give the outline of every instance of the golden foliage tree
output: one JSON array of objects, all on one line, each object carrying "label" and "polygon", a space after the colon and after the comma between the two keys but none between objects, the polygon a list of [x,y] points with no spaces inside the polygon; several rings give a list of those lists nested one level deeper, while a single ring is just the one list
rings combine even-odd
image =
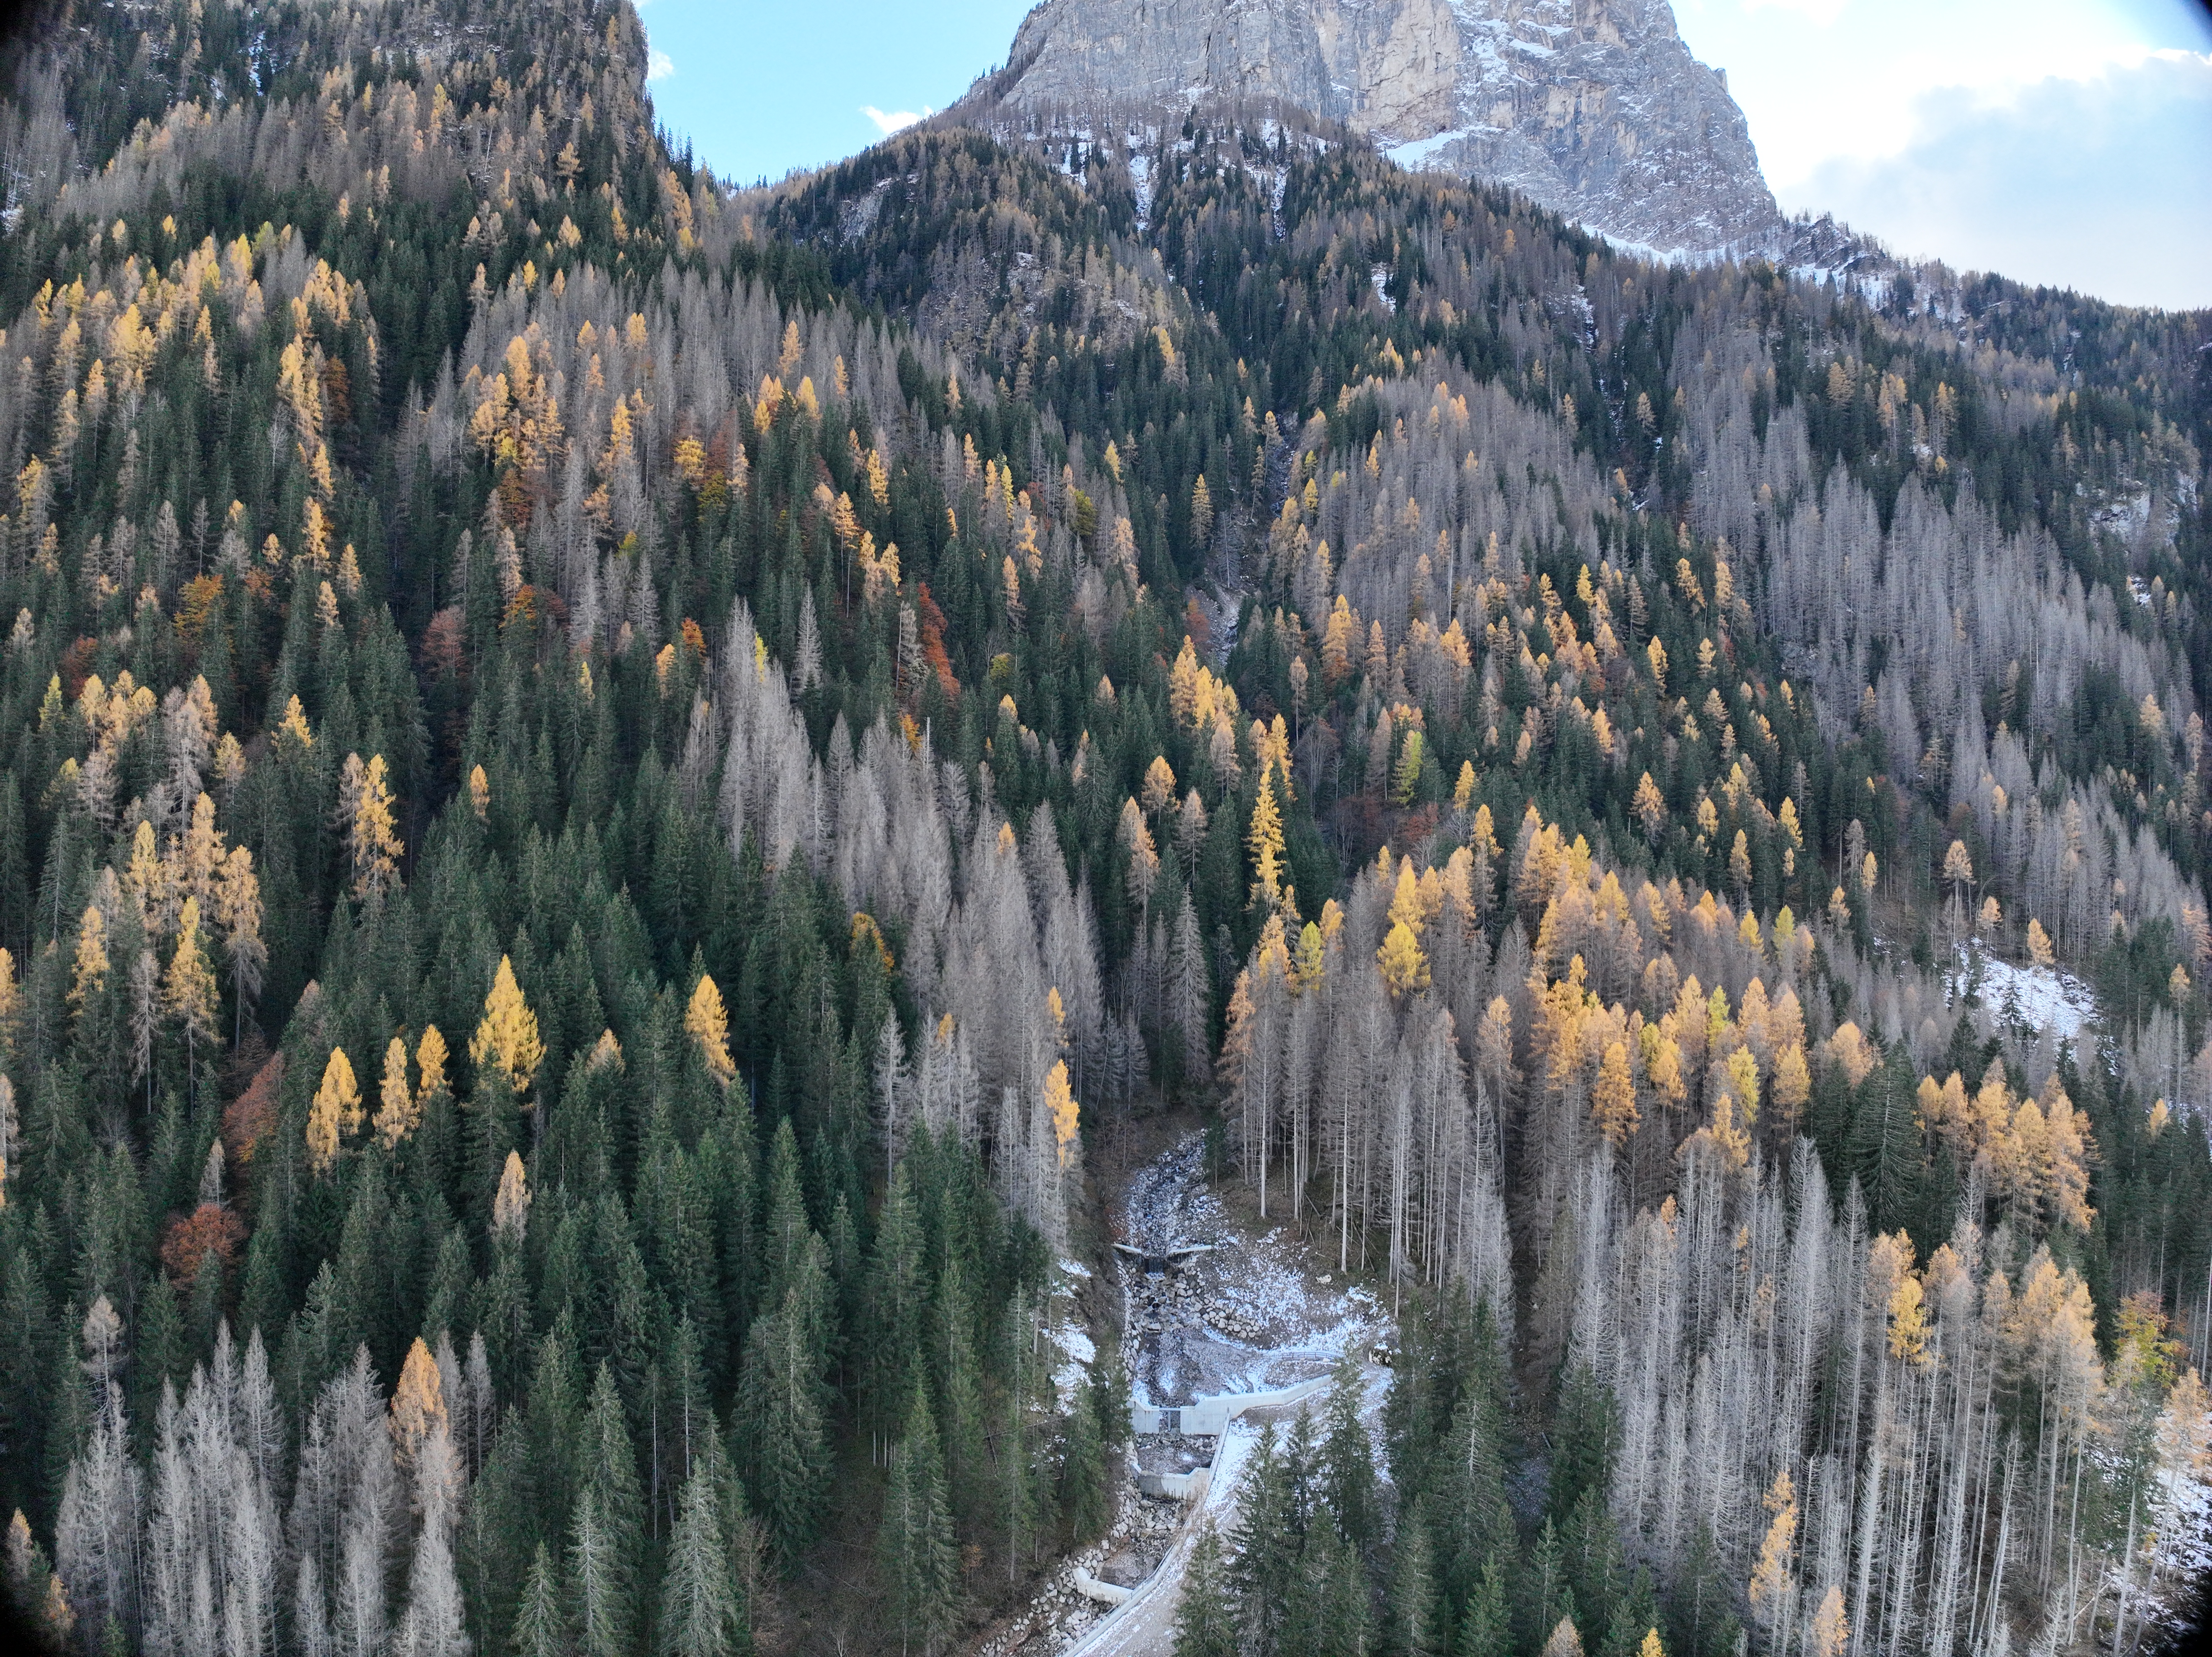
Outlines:
[{"label": "golden foliage tree", "polygon": [[176,946],[162,987],[163,1009],[185,1035],[189,1064],[196,1062],[197,1044],[213,1036],[216,1027],[217,986],[201,937],[200,907],[197,896],[186,896],[180,912]]},{"label": "golden foliage tree", "polygon": [[364,766],[357,755],[348,755],[341,780],[341,802],[346,816],[349,851],[353,871],[355,895],[367,901],[380,898],[397,883],[398,860],[404,850],[397,831],[387,764],[381,754],[373,756]]},{"label": "golden foliage tree", "polygon": [[426,1028],[416,1048],[416,1068],[419,1083],[418,1103],[426,1104],[434,1092],[447,1086],[447,1069],[448,1051],[445,1038],[434,1024]]},{"label": "golden foliage tree", "polygon": [[1176,782],[1174,774],[1164,756],[1156,756],[1147,768],[1143,779],[1141,791],[1142,809],[1147,816],[1157,816],[1164,810],[1172,809],[1175,802]]},{"label": "golden foliage tree", "polygon": [[1656,847],[1665,829],[1668,815],[1662,794],[1650,773],[1646,771],[1643,774],[1634,795],[1632,810],[1643,826],[1648,841]]},{"label": "golden foliage tree", "polygon": [[1592,1116],[1601,1132],[1616,1149],[1624,1144],[1638,1122],[1638,1113],[1626,1046],[1624,1041],[1613,1041],[1607,1047],[1601,1060],[1597,1083],[1592,1098]]},{"label": "golden foliage tree", "polygon": [[443,1396],[442,1376],[425,1342],[417,1335],[409,1350],[390,1407],[388,1424],[397,1459],[403,1467],[411,1467],[423,1442],[437,1430],[448,1425],[447,1407]]},{"label": "golden foliage tree", "polygon": [[1281,879],[1285,846],[1280,812],[1273,786],[1273,767],[1264,768],[1248,832],[1248,844],[1256,876],[1251,889],[1251,902],[1296,913],[1294,895]]},{"label": "golden foliage tree", "polygon": [[1807,1657],[1842,1657],[1850,1643],[1850,1624],[1845,1615],[1840,1586],[1830,1586],[1813,1617],[1805,1648]]},{"label": "golden foliage tree", "polygon": [[517,1098],[529,1089],[544,1052],[536,1014],[528,1007],[514,974],[510,959],[503,955],[484,1005],[484,1015],[470,1042],[469,1057],[477,1071],[479,1091],[496,1078]]},{"label": "golden foliage tree", "polygon": [[726,1087],[735,1078],[736,1070],[727,1043],[728,1020],[721,994],[711,976],[702,974],[690,998],[684,1021],[685,1030],[697,1046],[707,1069],[717,1082]]},{"label": "golden foliage tree", "polygon": [[1045,1079],[1045,1101],[1052,1124],[1059,1168],[1066,1169],[1072,1156],[1079,1119],[1079,1107],[1073,1094],[1066,1063],[1057,1060]]},{"label": "golden foliage tree", "polygon": [[1376,955],[1385,984],[1394,995],[1401,995],[1410,991],[1427,988],[1430,982],[1430,966],[1412,929],[1402,921],[1394,922]]},{"label": "golden foliage tree", "polygon": [[404,1041],[396,1035],[387,1045],[380,1089],[380,1107],[373,1120],[379,1143],[390,1151],[413,1132],[421,1118],[421,1104],[408,1081],[408,1054]]},{"label": "golden foliage tree", "polygon": [[1811,1081],[1802,1042],[1794,1042],[1781,1050],[1777,1057],[1771,1091],[1772,1102],[1785,1129],[1792,1128],[1810,1096]]},{"label": "golden foliage tree", "polygon": [[1770,1631],[1787,1615],[1792,1585],[1790,1574],[1799,1510],[1790,1473],[1785,1469],[1778,1474],[1763,1502],[1771,1520],[1760,1547],[1749,1584],[1748,1600],[1754,1618]]},{"label": "golden foliage tree", "polygon": [[362,1119],[362,1105],[354,1070],[343,1048],[332,1048],[322,1079],[312,1102],[305,1133],[310,1170],[318,1176],[328,1171],[337,1160],[342,1138],[357,1131]]}]

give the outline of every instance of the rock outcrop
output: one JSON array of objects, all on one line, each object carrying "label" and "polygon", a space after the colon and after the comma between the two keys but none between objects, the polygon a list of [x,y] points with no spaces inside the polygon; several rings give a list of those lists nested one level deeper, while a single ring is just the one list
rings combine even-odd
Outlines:
[{"label": "rock outcrop", "polygon": [[1782,226],[1741,115],[1719,73],[1696,61],[1680,38],[1667,0],[1045,0],[1022,23],[997,90],[1009,102],[1033,106],[1279,99],[1370,134],[1401,162],[1504,183],[1619,241],[1664,254],[1695,256],[1770,247]]}]

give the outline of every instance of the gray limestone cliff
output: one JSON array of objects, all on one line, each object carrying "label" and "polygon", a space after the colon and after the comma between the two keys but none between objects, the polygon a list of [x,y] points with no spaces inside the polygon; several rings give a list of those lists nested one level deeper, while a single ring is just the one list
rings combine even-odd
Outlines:
[{"label": "gray limestone cliff", "polygon": [[1045,0],[1021,24],[997,90],[1007,102],[1029,106],[1279,99],[1370,134],[1401,162],[1503,183],[1618,241],[1674,256],[1765,250],[1777,240],[1782,222],[1743,120],[1721,74],[1696,61],[1680,36],[1668,0]]}]

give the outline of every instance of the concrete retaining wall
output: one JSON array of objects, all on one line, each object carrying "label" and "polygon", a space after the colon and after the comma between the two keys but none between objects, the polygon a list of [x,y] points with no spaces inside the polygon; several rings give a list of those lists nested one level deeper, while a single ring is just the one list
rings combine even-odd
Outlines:
[{"label": "concrete retaining wall", "polygon": [[1328,1386],[1328,1377],[1321,1375],[1288,1387],[1260,1392],[1216,1395],[1179,1407],[1132,1406],[1132,1426],[1138,1434],[1178,1432],[1188,1435],[1218,1437],[1231,1420],[1249,1410],[1297,1403]]}]

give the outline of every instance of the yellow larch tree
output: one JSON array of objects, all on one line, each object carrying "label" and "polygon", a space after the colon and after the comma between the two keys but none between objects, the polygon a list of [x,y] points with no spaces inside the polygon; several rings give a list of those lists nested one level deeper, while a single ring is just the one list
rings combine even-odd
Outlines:
[{"label": "yellow larch tree", "polygon": [[418,1105],[426,1106],[434,1092],[447,1087],[447,1070],[448,1050],[445,1038],[434,1024],[426,1028],[416,1048],[416,1070],[419,1082]]},{"label": "yellow larch tree", "polygon": [[341,785],[342,798],[350,802],[348,835],[356,896],[367,901],[380,899],[398,883],[398,861],[404,851],[397,832],[386,762],[381,755],[373,756],[364,767],[356,755],[348,755]]},{"label": "yellow larch tree", "polygon": [[380,1089],[380,1105],[373,1123],[380,1144],[388,1151],[409,1137],[421,1120],[421,1105],[408,1080],[409,1055],[404,1040],[395,1035],[387,1046]]},{"label": "yellow larch tree", "polygon": [[1643,826],[1648,842],[1656,847],[1665,830],[1668,814],[1662,794],[1650,773],[1646,771],[1643,774],[1634,795],[1632,811]]},{"label": "yellow larch tree", "polygon": [[1410,991],[1425,989],[1430,984],[1430,967],[1413,931],[1403,921],[1395,921],[1377,952],[1377,962],[1386,986],[1394,995],[1401,995]]},{"label": "yellow larch tree", "polygon": [[1711,1120],[1686,1140],[1682,1149],[1685,1156],[1700,1148],[1708,1149],[1717,1156],[1724,1170],[1732,1173],[1741,1172],[1747,1162],[1750,1146],[1748,1136],[1735,1125],[1735,1099],[1731,1092],[1723,1090],[1715,1098]]},{"label": "yellow larch tree", "polygon": [[217,1009],[217,986],[202,938],[198,897],[187,895],[179,913],[176,945],[162,986],[163,1010],[185,1036],[188,1065],[196,1065],[198,1044],[214,1037]]},{"label": "yellow larch tree", "polygon": [[1850,1626],[1844,1610],[1840,1586],[1831,1585],[1821,1599],[1811,1622],[1805,1648],[1806,1657],[1841,1657],[1850,1646]]},{"label": "yellow larch tree", "polygon": [[502,955],[491,989],[486,998],[483,1017],[471,1039],[468,1053],[477,1075],[480,1093],[495,1077],[513,1096],[519,1097],[529,1089],[545,1053],[536,1015],[528,1006],[514,977],[510,958]]},{"label": "yellow larch tree", "polygon": [[2027,947],[2032,964],[2048,968],[2055,962],[2055,950],[2049,935],[2039,920],[2031,918],[2028,923],[2026,936]]},{"label": "yellow larch tree", "polygon": [[715,1081],[726,1087],[735,1079],[736,1070],[727,1043],[728,1020],[722,997],[712,977],[702,974],[688,1004],[684,1023],[686,1033],[696,1043],[706,1068]]},{"label": "yellow larch tree", "polygon": [[1058,1167],[1064,1171],[1069,1166],[1079,1119],[1079,1107],[1073,1094],[1065,1061],[1056,1061],[1046,1077],[1045,1101],[1054,1137]]},{"label": "yellow larch tree", "polygon": [[250,848],[240,847],[232,848],[217,875],[215,895],[215,918],[222,930],[224,954],[229,967],[235,1011],[234,1041],[241,1035],[246,1004],[258,992],[268,950],[261,934],[264,909]]},{"label": "yellow larch tree", "polygon": [[1636,1129],[1639,1116],[1626,1042],[1616,1041],[1607,1046],[1601,1063],[1597,1083],[1592,1097],[1592,1118],[1607,1140],[1618,1149]]},{"label": "yellow larch tree", "polygon": [[1771,1088],[1771,1101],[1785,1132],[1793,1128],[1809,1098],[1812,1083],[1802,1043],[1795,1042],[1782,1049],[1777,1057]]},{"label": "yellow larch tree", "polygon": [[1148,816],[1157,816],[1164,810],[1174,809],[1176,784],[1174,774],[1164,756],[1156,756],[1146,770],[1142,782],[1140,797],[1143,811]]},{"label": "yellow larch tree", "polygon": [[1798,1508],[1790,1472],[1785,1469],[1778,1473],[1763,1503],[1771,1518],[1748,1585],[1748,1600],[1755,1619],[1770,1632],[1788,1613],[1793,1585],[1790,1575],[1798,1518]]},{"label": "yellow larch tree", "polygon": [[403,1468],[411,1467],[423,1442],[448,1422],[441,1372],[425,1342],[417,1335],[409,1350],[390,1407],[388,1426],[397,1460]]},{"label": "yellow larch tree", "polygon": [[1891,1355],[1906,1364],[1917,1367],[1926,1362],[1927,1315],[1922,1282],[1908,1270],[1900,1276],[1888,1302],[1888,1344]]},{"label": "yellow larch tree", "polygon": [[318,1175],[326,1173],[336,1162],[343,1138],[358,1130],[362,1116],[362,1106],[355,1072],[343,1048],[332,1048],[322,1079],[312,1102],[305,1132],[310,1171]]},{"label": "yellow larch tree", "polygon": [[1253,810],[1247,840],[1255,874],[1250,901],[1255,905],[1264,903],[1271,909],[1284,909],[1295,915],[1295,905],[1281,878],[1285,845],[1280,813],[1273,786],[1273,766],[1263,768],[1260,787]]},{"label": "yellow larch tree", "polygon": [[1200,671],[1193,639],[1188,634],[1170,671],[1169,686],[1170,715],[1179,723],[1190,721],[1195,715]]},{"label": "yellow larch tree", "polygon": [[1401,861],[1388,915],[1390,923],[1405,925],[1419,938],[1425,930],[1427,918],[1422,901],[1419,884],[1412,859]]}]

